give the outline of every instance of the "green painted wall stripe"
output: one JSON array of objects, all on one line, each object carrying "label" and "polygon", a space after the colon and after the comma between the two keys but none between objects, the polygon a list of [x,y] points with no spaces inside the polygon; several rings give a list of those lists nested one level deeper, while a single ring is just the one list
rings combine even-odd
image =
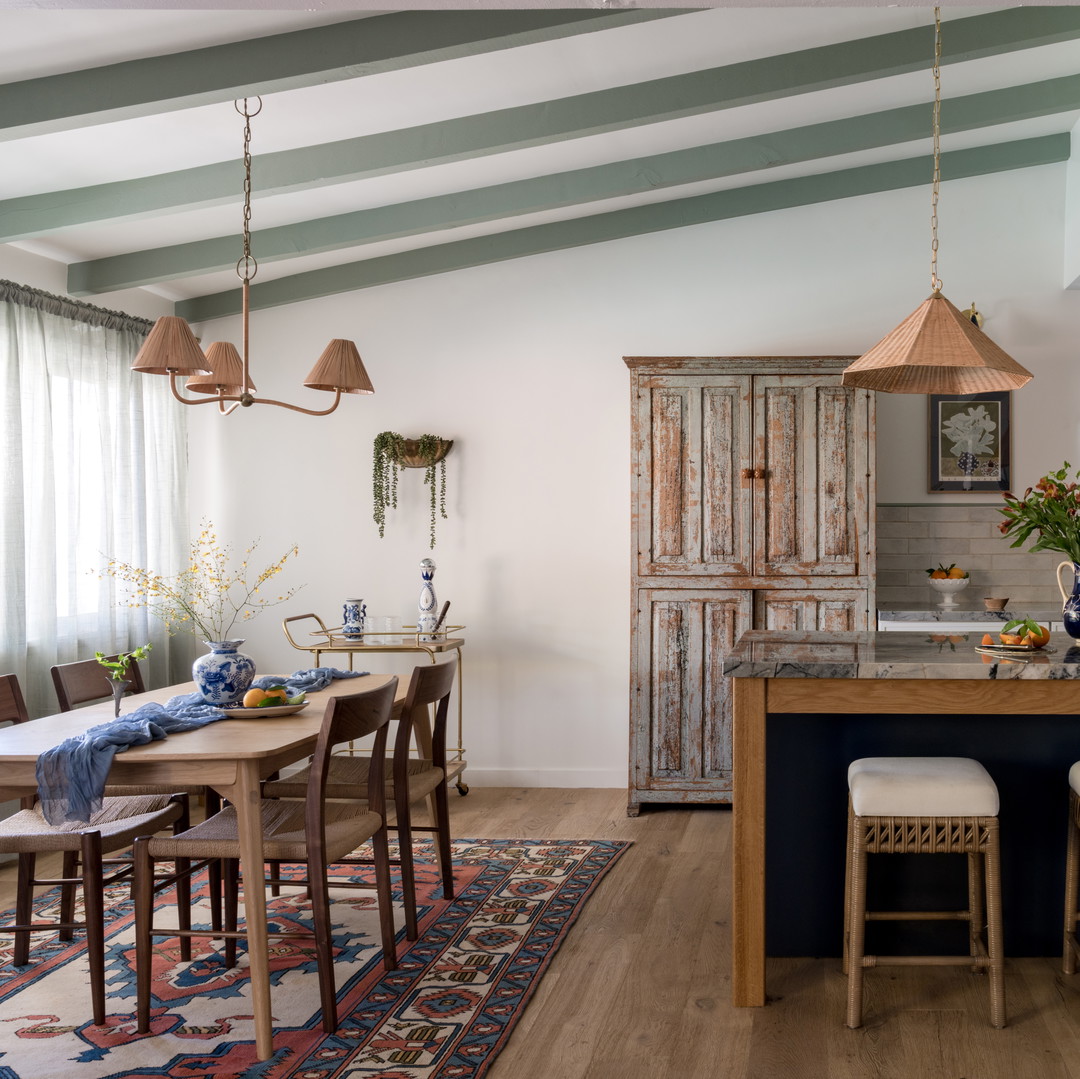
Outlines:
[{"label": "green painted wall stripe", "polygon": [[[932,159],[926,156],[732,190],[520,229],[302,273],[252,286],[252,308],[262,309],[445,272],[677,228],[931,183]],[[1069,134],[1052,135],[942,154],[942,174],[946,181],[1068,160],[1070,148]],[[175,312],[193,323],[233,315],[240,312],[240,291],[232,290],[177,303]]]},{"label": "green painted wall stripe", "polygon": [[[429,232],[761,170],[929,137],[931,126],[931,105],[917,105],[649,157],[614,163],[271,228],[253,233],[253,249],[262,264],[306,254],[346,248]],[[239,257],[240,239],[233,235],[98,259],[69,265],[67,290],[72,296],[102,293],[228,269]],[[942,131],[952,133],[1080,108],[1080,75],[947,100],[942,109]]]},{"label": "green painted wall stripe", "polygon": [[[419,168],[722,109],[814,90],[927,68],[932,54],[932,28],[926,27],[612,89],[281,153],[256,155],[256,193],[270,194]],[[156,176],[0,201],[0,242],[28,238],[95,221],[139,217],[165,209],[216,205],[236,199],[242,182],[239,162],[227,162]],[[944,47],[947,61],[966,60],[1080,37],[1080,7],[1030,7],[948,21]]]},{"label": "green painted wall stripe", "polygon": [[0,85],[0,138],[21,137],[156,113],[374,74],[685,13],[680,8],[660,11],[534,10],[405,11],[125,62]]}]

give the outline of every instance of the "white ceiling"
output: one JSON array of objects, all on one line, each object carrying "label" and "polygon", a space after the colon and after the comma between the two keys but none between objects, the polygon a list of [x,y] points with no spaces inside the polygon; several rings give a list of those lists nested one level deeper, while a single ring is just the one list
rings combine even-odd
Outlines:
[{"label": "white ceiling", "polygon": [[[263,112],[253,121],[254,253],[259,256],[259,230],[676,151],[912,105],[928,106],[934,93],[929,68],[904,74],[861,78],[843,86],[775,96],[767,100],[364,178],[259,196],[259,155],[435,123],[803,50],[933,25],[932,8],[905,6],[710,7],[686,13],[664,4],[666,17],[427,63],[405,63],[398,68],[263,94]],[[96,106],[42,134],[20,129],[17,112],[0,141],[0,226],[18,219],[9,201],[239,159],[243,124],[228,98],[209,103],[163,100],[136,116],[120,118]],[[323,2],[318,12],[290,10],[291,3],[240,10],[116,10],[69,3],[62,9],[0,7],[0,67],[5,84],[352,20],[382,14]],[[257,284],[326,267],[341,267],[474,237],[486,237],[557,221],[580,220],[582,242],[602,242],[590,219],[626,207],[660,203],[678,204],[689,197],[930,154],[929,126],[924,136],[821,158],[770,163],[765,154],[759,169],[605,196],[602,200],[530,206],[526,212],[457,224],[450,215],[415,233],[332,249],[261,261]],[[69,264],[218,236],[235,237],[235,257],[240,256],[240,188],[218,205],[175,207],[129,218],[122,198],[98,221],[38,229],[14,244]],[[949,98],[1080,74],[1080,37],[942,67],[943,120],[947,120]],[[1063,107],[1046,115],[944,135],[945,152],[1071,131],[1080,110]],[[236,289],[235,271],[215,268],[145,285],[165,298],[183,300]],[[944,51],[948,58],[950,22],[1002,9],[953,4],[944,11]],[[588,5],[616,16],[632,13],[628,4]],[[423,257],[406,275],[424,272]],[[947,183],[941,213],[947,214]]]}]

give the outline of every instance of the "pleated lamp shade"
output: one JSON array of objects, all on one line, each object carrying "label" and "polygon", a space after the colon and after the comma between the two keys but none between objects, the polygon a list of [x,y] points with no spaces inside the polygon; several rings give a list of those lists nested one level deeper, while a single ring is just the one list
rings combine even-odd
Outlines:
[{"label": "pleated lamp shade", "polygon": [[351,340],[335,339],[330,342],[305,380],[304,385],[309,388],[331,391],[340,390],[345,393],[374,394],[374,389],[355,344]]},{"label": "pleated lamp shade", "polygon": [[990,339],[936,289],[927,300],[896,328],[845,370],[842,377],[842,385],[894,393],[962,395],[1016,389],[1026,384],[1033,376]]},{"label": "pleated lamp shade", "polygon": [[[227,395],[242,395],[243,367],[242,360],[234,345],[224,342],[213,342],[206,351],[206,364],[210,369],[210,373],[195,375],[187,380],[186,387],[195,392],[217,395],[219,388]],[[247,390],[254,393],[256,388],[249,374],[247,382]]]},{"label": "pleated lamp shade", "polygon": [[163,316],[156,321],[132,364],[132,370],[152,374],[168,374],[172,372],[189,375],[208,371],[207,360],[190,327],[184,319],[176,316]]}]

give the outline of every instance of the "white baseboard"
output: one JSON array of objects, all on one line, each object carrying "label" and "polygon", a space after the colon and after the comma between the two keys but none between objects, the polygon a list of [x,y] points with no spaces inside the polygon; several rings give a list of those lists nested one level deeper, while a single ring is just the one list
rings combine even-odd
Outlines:
[{"label": "white baseboard", "polygon": [[467,766],[463,775],[464,783],[488,787],[598,788],[627,788],[626,769],[504,769]]}]

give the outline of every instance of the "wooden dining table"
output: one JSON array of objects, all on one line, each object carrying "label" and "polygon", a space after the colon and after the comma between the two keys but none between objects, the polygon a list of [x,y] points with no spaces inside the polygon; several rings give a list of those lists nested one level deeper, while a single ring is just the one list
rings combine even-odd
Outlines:
[{"label": "wooden dining table", "polygon": [[[209,785],[237,808],[243,879],[255,883],[264,877],[263,840],[259,807],[261,781],[276,771],[313,753],[326,703],[331,698],[382,686],[392,675],[368,674],[353,678],[336,679],[325,690],[308,694],[308,706],[296,714],[271,718],[228,718],[118,753],[109,772],[109,783],[125,784],[160,783],[174,785],[176,789]],[[36,790],[35,767],[40,753],[113,717],[112,700],[0,730],[0,800],[20,797]],[[273,1047],[265,889],[252,885],[245,894],[245,916],[257,1055],[262,1061],[271,1058]],[[164,703],[174,695],[194,692],[194,683],[186,683],[123,698],[124,714],[148,702]],[[395,703],[395,716],[399,713],[406,689],[401,685]]]}]

